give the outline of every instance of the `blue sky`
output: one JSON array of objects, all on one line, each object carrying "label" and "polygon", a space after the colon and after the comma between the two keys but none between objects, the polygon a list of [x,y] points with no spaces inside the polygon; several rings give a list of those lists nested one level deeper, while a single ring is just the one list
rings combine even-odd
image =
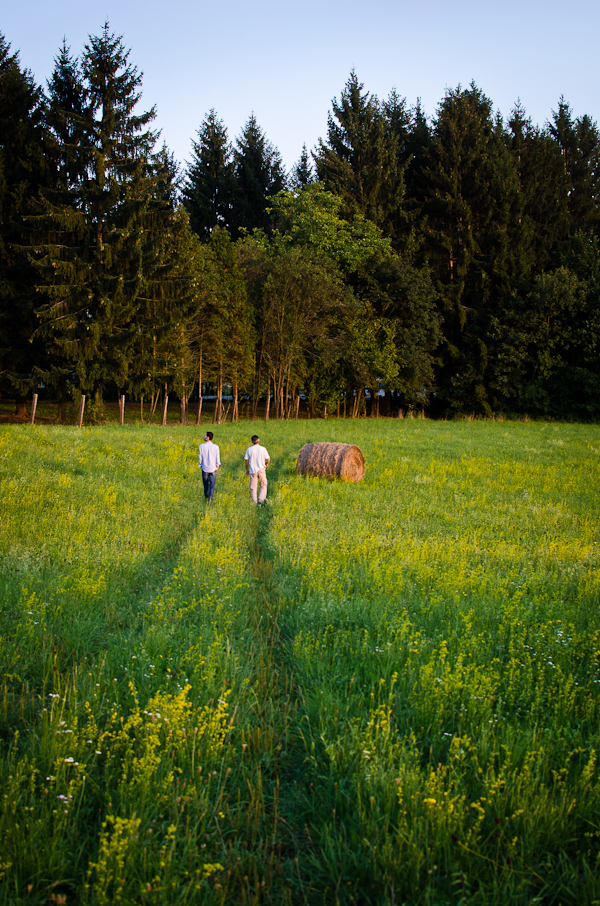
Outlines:
[{"label": "blue sky", "polygon": [[420,96],[425,112],[432,117],[446,89],[475,82],[506,117],[519,97],[533,123],[545,124],[563,94],[576,116],[587,113],[597,122],[600,118],[598,38],[600,34],[600,3],[574,0],[567,6],[554,0],[509,0],[494,4],[471,0],[423,0],[416,2],[333,0],[268,0],[217,2],[213,0],[154,2],[105,0],[103,6],[74,0],[21,0],[3,12],[0,29],[39,83],[45,83],[64,35],[73,52],[79,54],[89,34],[99,34],[106,19],[131,50],[131,60],[143,73],[143,108],[156,105],[162,137],[180,162],[190,159],[191,141],[209,109],[214,108],[227,127],[231,139],[236,137],[252,111],[289,169],[299,158],[304,141],[310,150],[325,133],[332,98],[338,97],[353,67],[365,88],[383,99],[394,87],[412,106]]}]

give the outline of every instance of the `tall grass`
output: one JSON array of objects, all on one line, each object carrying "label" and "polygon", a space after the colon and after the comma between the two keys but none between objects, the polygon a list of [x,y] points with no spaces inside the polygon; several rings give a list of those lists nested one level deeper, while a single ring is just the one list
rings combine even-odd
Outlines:
[{"label": "tall grass", "polygon": [[[406,421],[262,423],[258,430],[272,457],[266,508],[251,507],[241,456],[256,425],[229,425],[216,431],[223,461],[213,507],[203,504],[196,454],[200,429],[4,427],[0,433],[0,594],[1,733],[0,902],[13,904],[56,903],[591,903],[600,900],[600,782],[599,773],[600,621],[598,611],[598,521],[600,432],[596,427],[506,423]],[[367,460],[367,475],[358,486],[294,476],[296,454],[304,442],[339,439],[359,444]]]}]

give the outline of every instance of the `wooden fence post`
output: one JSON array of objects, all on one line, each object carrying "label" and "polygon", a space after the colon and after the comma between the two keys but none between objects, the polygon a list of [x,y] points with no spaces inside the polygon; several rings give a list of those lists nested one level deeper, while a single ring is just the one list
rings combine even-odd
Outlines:
[{"label": "wooden fence post", "polygon": [[161,426],[166,426],[167,422],[167,413],[168,401],[169,397],[165,394],[163,405],[162,415]]},{"label": "wooden fence post", "polygon": [[34,394],[33,396],[31,413],[30,424],[32,425],[34,424],[37,404],[38,398],[38,394]]},{"label": "wooden fence post", "polygon": [[82,426],[84,409],[85,405],[85,395],[82,394],[81,397],[77,425],[80,429]]},{"label": "wooden fence post", "polygon": [[119,402],[119,416],[120,426],[124,426],[124,419],[125,399],[125,395],[121,395]]}]

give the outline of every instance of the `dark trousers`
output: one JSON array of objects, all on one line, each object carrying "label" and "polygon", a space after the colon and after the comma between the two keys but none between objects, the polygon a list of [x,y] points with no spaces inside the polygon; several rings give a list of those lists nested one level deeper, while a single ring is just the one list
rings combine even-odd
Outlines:
[{"label": "dark trousers", "polygon": [[216,472],[211,473],[205,472],[202,470],[202,477],[204,489],[204,495],[207,501],[211,502],[214,496],[216,481]]}]

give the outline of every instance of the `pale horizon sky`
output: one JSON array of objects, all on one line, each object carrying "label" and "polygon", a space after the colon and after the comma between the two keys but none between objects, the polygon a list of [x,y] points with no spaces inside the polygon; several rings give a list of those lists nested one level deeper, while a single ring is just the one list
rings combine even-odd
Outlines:
[{"label": "pale horizon sky", "polygon": [[157,107],[156,127],[162,130],[161,138],[182,165],[191,159],[192,141],[207,112],[213,107],[227,127],[230,140],[236,139],[252,111],[268,139],[278,148],[288,171],[297,161],[305,142],[310,152],[325,134],[332,98],[338,98],[353,68],[366,90],[382,99],[394,88],[412,107],[420,97],[424,111],[431,119],[447,89],[475,82],[506,119],[518,98],[535,124],[544,125],[564,95],[575,116],[588,114],[597,122],[600,118],[598,37],[600,33],[600,4],[573,0],[568,8],[554,0],[508,0],[503,4],[482,4],[473,0],[430,0],[421,4],[372,0],[369,6],[350,0],[307,0],[303,4],[258,0],[254,3],[174,0],[169,4],[105,1],[103,7],[69,0],[33,1],[4,10],[0,30],[38,83],[45,86],[64,36],[74,55],[80,54],[90,34],[99,34],[106,20],[131,51],[130,60],[143,74],[142,108]]}]

